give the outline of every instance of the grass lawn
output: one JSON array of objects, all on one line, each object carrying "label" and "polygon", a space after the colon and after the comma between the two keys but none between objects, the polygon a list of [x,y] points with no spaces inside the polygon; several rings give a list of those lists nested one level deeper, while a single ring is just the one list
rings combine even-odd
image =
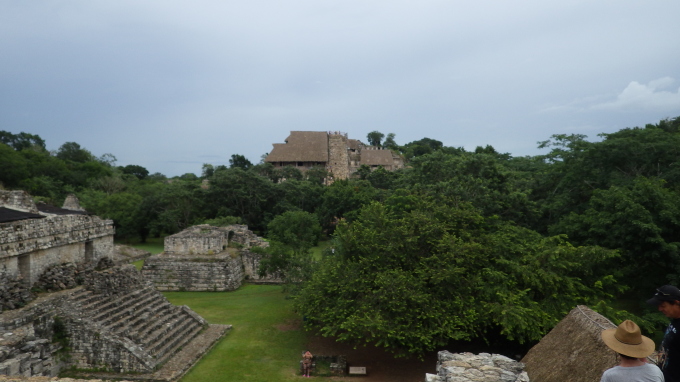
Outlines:
[{"label": "grass lawn", "polygon": [[126,243],[124,242],[116,242],[116,244],[128,245],[136,248],[144,250],[149,252],[153,255],[163,252],[164,248],[164,237],[158,238],[148,238],[145,243],[135,242]]},{"label": "grass lawn", "polygon": [[174,305],[187,305],[211,323],[231,324],[234,328],[180,381],[184,382],[203,381],[251,381],[255,382],[286,381],[299,381],[298,368],[301,353],[305,344],[306,334],[300,327],[299,318],[292,310],[290,300],[285,299],[280,286],[260,285],[246,285],[234,292],[165,292],[164,294]]},{"label": "grass lawn", "polygon": [[325,241],[319,241],[317,246],[311,248],[311,253],[314,259],[319,260],[321,260],[323,251],[327,248],[332,244],[332,240],[329,240]]}]

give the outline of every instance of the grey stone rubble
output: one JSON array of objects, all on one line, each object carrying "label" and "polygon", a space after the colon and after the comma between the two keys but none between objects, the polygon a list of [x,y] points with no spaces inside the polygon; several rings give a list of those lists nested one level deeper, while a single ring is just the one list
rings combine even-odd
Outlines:
[{"label": "grey stone rubble", "polygon": [[244,225],[232,225],[225,227],[216,227],[208,225],[197,225],[165,238],[164,252],[146,259],[142,271],[144,276],[153,282],[157,289],[164,291],[228,291],[238,289],[245,280],[257,283],[277,283],[281,280],[277,276],[259,277],[258,270],[261,257],[253,248],[258,247],[266,247],[268,243],[253,233]]},{"label": "grey stone rubble", "polygon": [[477,354],[469,353],[451,353],[447,351],[441,351],[438,353],[437,374],[426,374],[425,382],[528,382],[530,381],[523,364],[505,356],[497,354],[481,353]]},{"label": "grey stone rubble", "polygon": [[[113,237],[113,221],[74,212],[78,207],[76,197],[68,200],[70,209],[38,208],[27,193],[20,191],[0,191],[0,204],[7,220],[0,224],[0,375],[12,377],[54,377],[66,368],[76,368],[87,373],[88,379],[104,372],[108,379],[170,381],[178,379],[230,329],[231,325],[210,325],[201,317],[186,306],[173,306],[131,265],[114,266]],[[36,294],[31,291],[51,293]]]},{"label": "grey stone rubble", "polygon": [[[94,272],[85,281],[84,286],[49,294],[35,300],[25,307],[0,315],[0,375],[43,376],[55,376],[66,367],[88,370],[104,370],[117,373],[137,373],[133,379],[173,380],[183,373],[220,338],[229,330],[231,326],[219,325],[210,325],[188,307],[171,305],[149,282],[144,280],[133,266],[128,265]],[[68,340],[68,350],[55,339],[59,322]]]}]

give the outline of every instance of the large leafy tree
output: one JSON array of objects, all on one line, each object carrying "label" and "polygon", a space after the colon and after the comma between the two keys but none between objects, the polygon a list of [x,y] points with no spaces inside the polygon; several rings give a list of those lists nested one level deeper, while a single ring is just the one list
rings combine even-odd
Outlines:
[{"label": "large leafy tree", "polygon": [[252,164],[245,156],[238,154],[232,154],[231,158],[229,160],[230,168],[234,168],[237,167],[246,170],[252,166]]},{"label": "large leafy tree", "polygon": [[614,186],[604,190],[596,190],[588,203],[588,208],[582,213],[572,212],[550,228],[552,233],[566,233],[573,242],[583,245],[597,245],[621,250],[624,260],[619,267],[627,273],[627,284],[635,286],[637,290],[651,290],[664,280],[674,283],[680,282],[680,195],[666,187],[666,183],[662,180],[638,177],[631,186]]},{"label": "large leafy tree", "polygon": [[381,146],[381,142],[385,135],[382,133],[378,131],[373,131],[367,134],[367,138],[369,145],[374,146]]},{"label": "large leafy tree", "polygon": [[451,340],[482,338],[490,331],[498,332],[509,339],[521,341],[538,339],[577,304],[595,304],[619,290],[608,264],[618,254],[598,247],[573,247],[559,237],[544,237],[532,231],[501,220],[485,218],[474,208],[436,203],[421,194],[410,198],[402,193],[397,201],[384,204],[373,203],[363,208],[354,222],[341,222],[336,231],[336,255],[327,257],[301,292],[295,303],[309,326],[337,339],[354,343],[372,343],[400,354],[417,354],[445,345]]},{"label": "large leafy tree", "polygon": [[205,194],[206,218],[214,218],[224,216],[233,216],[242,218],[245,224],[256,230],[263,230],[272,218],[271,214],[275,203],[275,186],[271,181],[253,172],[237,168],[218,169],[210,179],[210,185]]},{"label": "large leafy tree", "polygon": [[270,241],[270,245],[260,264],[259,274],[279,274],[289,286],[298,286],[304,281],[310,278],[313,271],[315,260],[311,257],[310,249],[317,244],[321,233],[321,227],[315,215],[304,211],[289,211],[275,217],[268,225],[268,237]]},{"label": "large leafy tree", "polygon": [[23,132],[17,134],[13,134],[7,131],[0,131],[0,142],[4,143],[8,145],[17,151],[21,151],[25,149],[32,148],[36,149],[39,151],[45,151],[46,149],[45,141],[39,136]]}]

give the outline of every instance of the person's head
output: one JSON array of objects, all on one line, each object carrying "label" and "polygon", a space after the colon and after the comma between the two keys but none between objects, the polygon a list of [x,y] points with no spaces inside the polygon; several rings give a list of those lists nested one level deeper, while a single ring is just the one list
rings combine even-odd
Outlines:
[{"label": "person's head", "polygon": [[655,349],[655,344],[650,338],[641,335],[640,327],[634,322],[629,320],[625,320],[616,329],[606,329],[600,334],[603,341],[609,348],[623,356],[631,357],[631,359],[644,358],[652,354]]},{"label": "person's head", "polygon": [[647,303],[656,306],[658,310],[671,319],[680,318],[680,289],[670,285],[665,285],[656,289],[656,292],[651,299],[647,300]]}]

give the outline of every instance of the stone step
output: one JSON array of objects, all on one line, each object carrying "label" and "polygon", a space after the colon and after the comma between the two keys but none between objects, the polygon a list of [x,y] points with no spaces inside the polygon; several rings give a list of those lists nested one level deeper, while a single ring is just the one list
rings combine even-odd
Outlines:
[{"label": "stone step", "polygon": [[174,334],[183,331],[186,327],[197,323],[192,318],[185,314],[181,314],[168,321],[157,329],[144,338],[144,348],[153,355],[157,353],[159,349],[169,341],[174,340]]},{"label": "stone step", "polygon": [[119,297],[100,295],[102,294],[94,294],[88,303],[84,305],[81,305],[82,310],[87,313],[92,315],[93,318],[100,314],[100,312],[105,311],[113,306],[120,304],[120,301],[128,301],[141,293],[148,293],[148,287],[143,289],[139,289]]},{"label": "stone step", "polygon": [[93,320],[101,322],[110,316],[118,312],[123,307],[127,306],[132,301],[136,301],[140,298],[143,298],[152,292],[147,289],[140,289],[119,297],[108,297],[104,298],[104,303],[99,305],[97,308],[92,311],[91,316]]},{"label": "stone step", "polygon": [[170,320],[177,311],[178,308],[166,301],[157,301],[158,304],[154,306],[155,309],[148,314],[140,318],[130,325],[138,332],[144,334],[154,330],[153,325],[160,325],[165,321]]},{"label": "stone step", "polygon": [[159,308],[149,312],[142,314],[134,320],[134,322],[119,329],[115,332],[127,336],[136,343],[140,344],[144,343],[143,339],[163,325],[168,321],[176,318],[178,314],[176,309],[171,305],[166,303]]},{"label": "stone step", "polygon": [[192,320],[192,324],[186,325],[166,337],[170,340],[165,342],[165,344],[158,348],[152,348],[152,354],[157,360],[157,364],[162,364],[182,347],[194,339],[203,328],[204,327]]},{"label": "stone step", "polygon": [[162,316],[157,316],[151,323],[142,330],[138,332],[138,336],[144,348],[149,348],[151,343],[155,342],[159,336],[160,338],[166,333],[171,330],[173,326],[180,320],[186,319],[186,314],[179,309],[172,309]]},{"label": "stone step", "polygon": [[71,294],[70,299],[75,302],[80,302],[92,295],[92,292],[88,290],[83,287],[80,287],[80,289],[76,290]]},{"label": "stone step", "polygon": [[122,317],[117,321],[112,323],[107,327],[115,333],[119,334],[125,331],[138,330],[140,326],[146,325],[146,323],[151,319],[149,318],[167,310],[167,305],[170,305],[161,299],[152,299],[147,305],[135,311],[133,317]]},{"label": "stone step", "polygon": [[100,321],[104,325],[108,327],[113,323],[127,318],[128,320],[133,317],[137,316],[137,310],[141,311],[158,298],[154,294],[149,293],[145,295],[139,295],[137,299],[130,301],[127,305],[123,305],[113,309],[113,314],[109,314],[106,318]]},{"label": "stone step", "polygon": [[185,345],[194,340],[199,333],[203,330],[203,326],[196,324],[195,326],[193,325],[188,326],[183,332],[176,335],[174,337],[175,340],[167,343],[164,347],[160,349],[156,355],[158,360],[156,365],[161,365],[164,363],[179,351]]}]

